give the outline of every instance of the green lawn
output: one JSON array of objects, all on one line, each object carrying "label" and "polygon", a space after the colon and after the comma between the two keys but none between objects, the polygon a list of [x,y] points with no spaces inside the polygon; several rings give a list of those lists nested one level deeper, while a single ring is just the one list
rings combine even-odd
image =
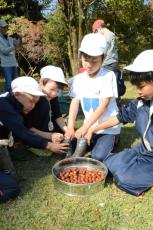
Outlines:
[{"label": "green lawn", "polygon": [[[19,177],[21,192],[19,198],[6,204],[1,205],[0,210],[0,230],[81,230],[153,230],[153,191],[151,190],[147,192],[144,196],[137,198],[126,193],[118,189],[113,183],[111,178],[107,179],[104,189],[95,195],[88,197],[70,197],[61,194],[54,189],[53,180],[51,174],[51,170],[52,166],[57,160],[61,159],[60,157],[54,155],[46,157],[37,157],[25,162],[15,162],[15,163]],[[121,138],[119,149],[126,148],[139,141],[137,135],[131,125],[127,125],[122,129]],[[127,83],[128,90],[124,98],[127,99],[136,97],[135,90]]]}]

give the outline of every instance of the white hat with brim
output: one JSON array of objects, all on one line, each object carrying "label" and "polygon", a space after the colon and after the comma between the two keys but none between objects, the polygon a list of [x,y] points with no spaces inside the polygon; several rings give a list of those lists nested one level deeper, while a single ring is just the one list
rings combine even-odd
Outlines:
[{"label": "white hat with brim", "polygon": [[0,27],[4,27],[8,26],[8,25],[5,20],[2,20],[1,18],[0,23]]},{"label": "white hat with brim", "polygon": [[107,51],[107,45],[105,37],[103,35],[96,33],[92,33],[85,35],[83,39],[82,40],[81,45],[79,49],[79,51],[80,51],[90,56],[95,56],[93,57],[99,56],[106,53]]},{"label": "white hat with brim", "polygon": [[126,70],[134,72],[148,72],[153,71],[153,50],[147,50],[145,51],[144,51],[137,56],[134,61],[133,64],[131,64],[123,68]]},{"label": "white hat with brim", "polygon": [[44,67],[40,70],[40,73],[41,79],[49,79],[54,81],[57,82],[61,83],[68,86],[68,84],[65,79],[64,76],[64,74],[61,68],[55,66],[49,65]]},{"label": "white hat with brim", "polygon": [[42,91],[40,87],[38,82],[33,78],[29,76],[21,76],[23,77],[19,77],[13,80],[11,84],[11,88],[13,93],[18,92],[23,93],[27,93],[34,96],[46,96]]}]

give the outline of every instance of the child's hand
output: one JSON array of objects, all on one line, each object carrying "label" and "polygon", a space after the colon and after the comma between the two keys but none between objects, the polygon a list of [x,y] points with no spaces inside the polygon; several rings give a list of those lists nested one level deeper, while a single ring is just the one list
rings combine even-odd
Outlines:
[{"label": "child's hand", "polygon": [[91,143],[91,140],[94,132],[93,131],[92,129],[89,129],[85,137],[87,140],[88,145],[92,144]]},{"label": "child's hand", "polygon": [[70,139],[70,140],[74,138],[75,134],[75,133],[74,129],[69,129],[69,127],[65,133],[65,137],[66,139]]},{"label": "child's hand", "polygon": [[80,139],[80,138],[85,136],[87,134],[88,130],[85,126],[83,126],[79,128],[75,133],[75,137],[78,139]]},{"label": "child's hand", "polygon": [[54,143],[60,143],[64,138],[63,134],[59,133],[52,133],[51,136],[51,141]]}]

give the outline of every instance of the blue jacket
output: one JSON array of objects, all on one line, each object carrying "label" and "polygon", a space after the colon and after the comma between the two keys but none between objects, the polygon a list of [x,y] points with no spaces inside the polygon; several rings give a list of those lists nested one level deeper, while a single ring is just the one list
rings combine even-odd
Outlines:
[{"label": "blue jacket", "polygon": [[153,111],[151,110],[153,106],[151,106],[151,101],[134,100],[126,106],[123,106],[120,110],[118,116],[119,121],[122,123],[135,123],[135,126],[141,138],[142,142],[142,146],[143,150],[141,151],[151,151],[153,154],[153,120],[152,113]]},{"label": "blue jacket", "polygon": [[135,121],[135,126],[139,134],[142,142],[128,149],[124,149],[123,151],[115,154],[113,153],[109,154],[105,159],[104,162],[113,176],[115,181],[119,188],[137,196],[151,188],[153,184],[153,101],[134,100],[128,105],[121,108],[119,112],[118,117],[119,121],[123,123],[134,123]]}]

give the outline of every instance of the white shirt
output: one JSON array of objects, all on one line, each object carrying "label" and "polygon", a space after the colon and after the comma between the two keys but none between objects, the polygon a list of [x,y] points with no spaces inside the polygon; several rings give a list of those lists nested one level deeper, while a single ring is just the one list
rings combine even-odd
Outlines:
[{"label": "white shirt", "polygon": [[[94,124],[93,126],[94,126],[98,125],[107,120],[113,116],[117,115],[118,110],[115,97],[116,98],[118,97],[117,90],[116,78],[114,73],[103,68],[101,68],[97,75],[94,77],[90,77],[87,73],[86,71],[75,76],[72,84],[72,88],[70,94],[70,96],[75,97],[80,100],[83,112],[85,116],[85,120],[84,122],[88,119],[89,119],[92,114],[101,103],[104,98],[111,98],[108,106],[107,109],[102,115]],[[118,134],[120,133],[120,125],[118,125],[107,129],[98,131],[97,133]]]}]

